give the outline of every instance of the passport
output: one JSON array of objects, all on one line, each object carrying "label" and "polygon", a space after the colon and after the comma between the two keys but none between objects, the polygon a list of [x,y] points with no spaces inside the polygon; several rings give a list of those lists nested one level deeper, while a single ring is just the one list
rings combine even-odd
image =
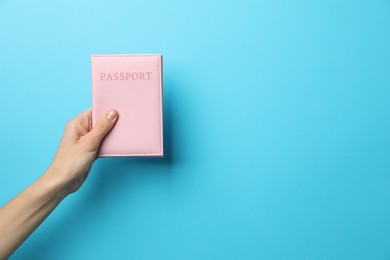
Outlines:
[{"label": "passport", "polygon": [[105,112],[110,109],[118,110],[119,116],[115,125],[103,140],[97,153],[97,157],[145,156],[146,157],[150,156],[163,157],[163,93],[162,70],[162,54],[91,54],[92,96],[92,125],[94,126],[100,117],[104,116]]}]

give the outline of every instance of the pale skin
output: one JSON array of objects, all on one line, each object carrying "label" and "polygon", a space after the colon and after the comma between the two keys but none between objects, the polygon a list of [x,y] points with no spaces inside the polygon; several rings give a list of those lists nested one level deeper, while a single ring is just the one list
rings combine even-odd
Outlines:
[{"label": "pale skin", "polygon": [[7,259],[29,236],[47,217],[65,197],[79,189],[87,177],[94,161],[95,161],[98,149],[103,139],[111,130],[114,126],[119,116],[118,112],[112,109],[108,110],[98,121],[93,128],[92,121],[91,109],[88,109],[75,117],[66,124],[64,131],[57,150],[51,163],[43,175],[0,209],[0,259]]}]

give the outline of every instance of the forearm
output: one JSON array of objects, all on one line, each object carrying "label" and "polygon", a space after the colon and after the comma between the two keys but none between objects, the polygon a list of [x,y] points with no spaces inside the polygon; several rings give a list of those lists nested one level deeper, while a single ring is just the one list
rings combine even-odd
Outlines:
[{"label": "forearm", "polygon": [[39,179],[19,194],[0,209],[0,259],[5,259],[13,253],[20,245],[42,222],[55,208],[62,200],[66,196],[65,187],[55,176],[51,169],[48,169]]},{"label": "forearm", "polygon": [[87,177],[93,163],[96,158],[97,152],[102,141],[115,124],[119,116],[117,111],[110,109],[96,123],[92,128],[92,110],[88,109],[71,120],[67,123],[57,151],[49,168],[39,179],[9,202],[0,209],[0,259],[5,259],[13,253],[20,245],[45,219],[67,195],[78,190]]}]

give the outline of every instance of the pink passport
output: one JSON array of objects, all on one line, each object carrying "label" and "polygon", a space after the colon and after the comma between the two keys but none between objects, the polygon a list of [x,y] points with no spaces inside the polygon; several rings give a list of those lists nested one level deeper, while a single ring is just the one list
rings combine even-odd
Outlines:
[{"label": "pink passport", "polygon": [[162,55],[158,54],[110,54],[98,55],[91,55],[92,85],[92,123],[94,127],[99,118],[104,115],[105,111],[111,108],[116,109],[119,113],[119,117],[114,127],[108,135],[104,139],[98,151],[98,157],[124,156],[163,156],[163,127],[162,98]]}]

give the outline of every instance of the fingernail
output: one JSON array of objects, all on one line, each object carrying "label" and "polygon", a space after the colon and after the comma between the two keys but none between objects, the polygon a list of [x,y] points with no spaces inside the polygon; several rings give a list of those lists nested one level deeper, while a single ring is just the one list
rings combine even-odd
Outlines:
[{"label": "fingernail", "polygon": [[119,115],[118,114],[115,110],[110,110],[107,114],[107,116],[106,114],[107,119],[112,120],[117,119],[115,118]]}]

